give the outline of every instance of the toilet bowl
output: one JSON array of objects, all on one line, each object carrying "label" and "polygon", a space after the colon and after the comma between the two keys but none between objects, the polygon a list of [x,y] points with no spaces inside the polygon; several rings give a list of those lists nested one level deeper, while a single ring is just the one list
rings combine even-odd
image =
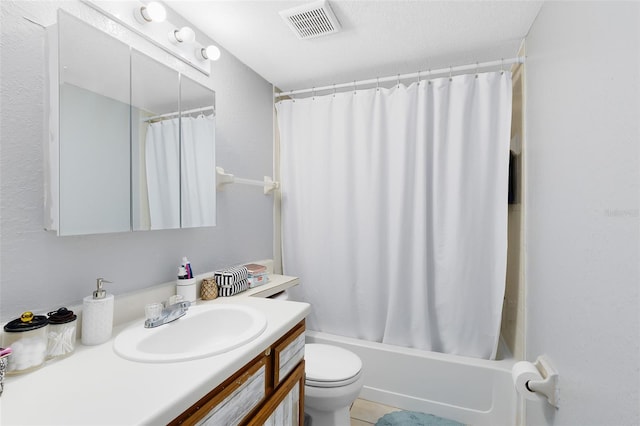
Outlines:
[{"label": "toilet bowl", "polygon": [[362,371],[362,362],[356,354],[340,347],[323,344],[305,344],[305,371],[306,375],[305,384],[304,407],[305,413],[311,417],[311,426],[350,426],[350,416],[349,411],[352,404],[358,396],[363,386]]}]

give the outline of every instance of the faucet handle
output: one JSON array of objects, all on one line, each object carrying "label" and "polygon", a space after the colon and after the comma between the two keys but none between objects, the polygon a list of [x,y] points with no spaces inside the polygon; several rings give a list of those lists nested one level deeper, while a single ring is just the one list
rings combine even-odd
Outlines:
[{"label": "faucet handle", "polygon": [[162,303],[156,302],[158,303],[152,303],[145,305],[145,317],[147,320],[160,318],[162,314],[162,309],[163,311],[164,307]]},{"label": "faucet handle", "polygon": [[168,300],[167,306],[173,305],[175,304],[183,301],[183,295],[172,295]]}]

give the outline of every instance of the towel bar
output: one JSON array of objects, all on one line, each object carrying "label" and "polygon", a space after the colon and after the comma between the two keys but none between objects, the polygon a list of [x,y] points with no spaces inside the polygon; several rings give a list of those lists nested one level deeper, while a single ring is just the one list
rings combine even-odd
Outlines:
[{"label": "towel bar", "polygon": [[273,180],[271,177],[265,176],[263,181],[240,178],[236,177],[232,174],[228,173],[225,173],[224,169],[220,167],[216,167],[216,173],[217,189],[222,191],[224,185],[232,183],[237,183],[255,186],[259,186],[263,187],[264,193],[266,195],[277,189],[280,187],[279,182]]}]

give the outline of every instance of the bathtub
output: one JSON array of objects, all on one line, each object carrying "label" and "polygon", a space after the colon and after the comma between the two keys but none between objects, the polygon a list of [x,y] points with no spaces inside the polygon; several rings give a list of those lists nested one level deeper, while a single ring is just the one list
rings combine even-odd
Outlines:
[{"label": "bathtub", "polygon": [[[357,354],[363,361],[364,386],[359,398],[408,410],[427,413],[475,426],[507,426],[516,424],[516,409],[517,397],[511,380],[511,368],[516,361],[508,357],[498,360],[490,361],[400,347],[350,338],[307,330],[306,335],[306,343],[324,343],[343,347]],[[498,352],[498,357],[506,352],[503,347]]]}]

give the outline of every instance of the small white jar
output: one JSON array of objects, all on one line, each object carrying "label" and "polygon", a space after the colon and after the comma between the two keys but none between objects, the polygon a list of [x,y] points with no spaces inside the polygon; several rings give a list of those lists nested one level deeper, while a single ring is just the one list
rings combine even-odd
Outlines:
[{"label": "small white jar", "polygon": [[197,295],[196,288],[196,278],[191,278],[189,279],[178,279],[176,287],[176,294],[182,296],[183,300],[191,302],[196,302]]}]

